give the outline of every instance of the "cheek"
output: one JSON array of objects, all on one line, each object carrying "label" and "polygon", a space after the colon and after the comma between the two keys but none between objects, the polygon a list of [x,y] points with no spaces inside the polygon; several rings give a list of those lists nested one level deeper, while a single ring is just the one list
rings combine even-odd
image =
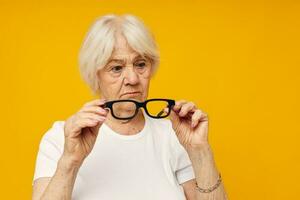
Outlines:
[{"label": "cheek", "polygon": [[101,79],[100,78],[101,82],[100,81],[101,88],[100,86],[102,93],[106,95],[106,98],[115,98],[120,90],[122,83],[121,79],[109,77],[106,77]]},{"label": "cheek", "polygon": [[151,78],[151,74],[150,71],[149,71],[145,72],[145,73],[140,75],[140,80],[145,83],[148,83],[149,82]]},{"label": "cheek", "polygon": [[150,78],[152,77],[149,76],[144,76],[139,80],[141,80],[141,84],[143,88],[145,94],[146,93],[147,93],[149,86],[150,82]]}]

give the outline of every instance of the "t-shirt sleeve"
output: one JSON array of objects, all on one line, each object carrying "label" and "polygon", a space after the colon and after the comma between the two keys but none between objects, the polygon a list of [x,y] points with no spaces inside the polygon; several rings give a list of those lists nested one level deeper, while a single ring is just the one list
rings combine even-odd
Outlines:
[{"label": "t-shirt sleeve", "polygon": [[52,177],[55,173],[58,161],[60,158],[62,154],[63,150],[64,128],[63,130],[64,122],[62,121],[55,121],[52,126],[43,136],[40,142],[39,147],[39,148],[36,159],[35,168],[32,184],[33,186],[34,180],[35,180],[41,177]]},{"label": "t-shirt sleeve", "polygon": [[178,183],[181,184],[185,182],[195,178],[195,176],[194,171],[192,166],[191,161],[186,150],[184,148],[180,143],[177,137],[175,132],[172,127],[172,125],[170,125],[171,127],[171,151],[174,152],[170,155],[172,155],[172,160],[174,172],[177,178]]}]

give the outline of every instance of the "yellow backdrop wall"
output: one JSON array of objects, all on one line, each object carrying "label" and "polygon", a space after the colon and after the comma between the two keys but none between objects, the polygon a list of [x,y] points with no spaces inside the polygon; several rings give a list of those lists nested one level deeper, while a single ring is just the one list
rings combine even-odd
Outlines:
[{"label": "yellow backdrop wall", "polygon": [[299,150],[300,129],[298,124],[300,111],[299,100],[300,5],[298,1],[260,1],[256,0],[238,1],[210,1],[182,0],[178,1],[98,0],[74,0],[70,1],[46,0],[42,1],[0,0],[0,73],[1,101],[0,178],[0,199],[30,199],[32,190],[31,185],[39,142],[42,136],[55,120],[64,120],[79,109],[85,102],[94,99],[85,83],[80,78],[77,60],[79,48],[88,28],[96,17],[110,13],[121,14],[130,13],[142,18],[154,33],[160,49],[162,61],[158,73],[152,80],[149,97],[166,97],[193,101],[209,115],[209,139],[213,149],[217,165],[222,174],[226,189],[230,199],[249,200],[269,200],[298,199],[300,186],[298,182],[300,177]]}]

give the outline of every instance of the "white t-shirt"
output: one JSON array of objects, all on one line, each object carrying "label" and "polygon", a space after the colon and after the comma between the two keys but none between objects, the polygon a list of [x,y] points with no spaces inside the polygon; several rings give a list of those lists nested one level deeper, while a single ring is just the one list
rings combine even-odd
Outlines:
[{"label": "white t-shirt", "polygon": [[[72,194],[72,199],[77,200],[97,200],[101,199],[108,200],[164,200],[168,199],[173,200],[186,200],[181,184],[196,177],[195,176],[189,157],[186,151],[179,142],[175,133],[172,127],[171,121],[167,119],[157,119],[151,118],[143,112],[145,117],[145,126],[141,131],[134,135],[122,135],[113,131],[111,128],[104,123],[100,128],[98,136],[92,151],[84,161],[78,172]],[[64,121],[55,121],[50,129],[46,132],[41,140],[37,157],[33,181],[40,177],[52,177],[56,171],[57,163],[62,154],[64,145]]]}]

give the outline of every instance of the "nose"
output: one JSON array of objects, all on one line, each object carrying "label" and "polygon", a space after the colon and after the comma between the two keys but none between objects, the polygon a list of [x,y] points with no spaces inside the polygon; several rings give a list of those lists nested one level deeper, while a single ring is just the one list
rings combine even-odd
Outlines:
[{"label": "nose", "polygon": [[134,85],[138,84],[139,80],[139,75],[138,77],[137,71],[136,73],[133,66],[127,66],[124,74],[124,84],[127,85]]}]

